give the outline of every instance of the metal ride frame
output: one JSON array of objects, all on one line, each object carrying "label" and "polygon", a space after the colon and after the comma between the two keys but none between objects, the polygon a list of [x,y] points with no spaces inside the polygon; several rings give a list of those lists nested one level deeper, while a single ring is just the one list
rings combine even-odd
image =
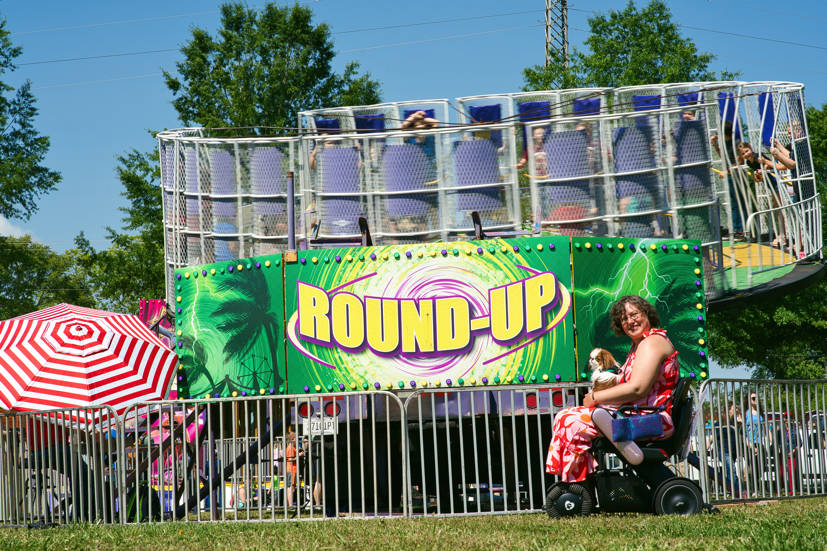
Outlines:
[{"label": "metal ride frame", "polygon": [[[5,414],[0,417],[0,523],[18,526],[40,522],[66,523],[94,519],[107,523],[177,520],[188,522],[233,521],[285,521],[333,518],[393,518],[541,512],[546,491],[557,479],[545,473],[545,456],[555,414],[563,408],[578,404],[587,384],[543,384],[489,388],[474,386],[410,390],[401,397],[387,392],[356,392],[346,395],[295,395],[147,403],[134,405],[122,420],[106,407]],[[827,495],[827,384],[823,381],[769,381],[710,379],[692,390],[696,403],[692,428],[682,455],[669,459],[672,471],[697,481],[706,500],[713,503]],[[284,451],[282,426],[312,440],[314,433],[302,432],[297,409],[338,404],[328,417],[341,417],[337,431],[323,436],[317,449],[306,447],[307,462],[318,461],[318,471],[308,467],[309,478],[299,483],[311,491],[318,481],[321,487],[321,508],[289,508],[279,501]],[[40,449],[63,446],[65,451],[58,455],[31,452],[31,435],[40,440]],[[78,423],[78,416],[92,412],[90,423]],[[175,419],[163,437],[164,417]],[[161,499],[149,499],[149,488],[155,488]],[[149,504],[135,509],[136,495]],[[727,410],[733,404],[740,409],[733,418]]]},{"label": "metal ride frame", "polygon": [[[707,82],[606,89],[563,90],[457,98],[456,107],[447,100],[428,100],[307,111],[299,115],[300,132],[294,137],[214,138],[199,128],[169,130],[159,134],[164,202],[167,287],[171,297],[173,269],[189,265],[286,251],[285,174],[294,171],[300,185],[294,194],[296,234],[301,248],[329,247],[331,239],[359,241],[356,231],[318,231],[330,217],[329,201],[357,204],[368,221],[376,244],[438,240],[460,240],[471,236],[471,222],[457,206],[462,194],[498,195],[502,212],[482,221],[486,230],[519,230],[541,211],[547,194],[560,198],[560,185],[576,189],[578,178],[589,183],[591,205],[579,203],[569,211],[577,217],[540,216],[544,232],[571,234],[571,228],[593,235],[619,235],[646,217],[663,237],[699,238],[704,242],[708,300],[720,299],[730,292],[750,290],[772,271],[804,262],[823,261],[820,199],[815,186],[801,84],[785,82]],[[542,178],[534,155],[526,155],[527,169],[515,168],[527,146],[523,133],[543,128],[571,131],[579,124],[592,129],[593,168],[574,177]],[[434,140],[434,157],[418,168],[434,175],[434,181],[416,189],[390,190],[381,161],[382,152],[392,145]],[[358,190],[326,190],[321,185],[323,168],[311,169],[311,151],[325,144],[358,151]],[[696,163],[679,162],[675,133],[684,112],[692,111],[709,139],[723,134],[724,121],[733,123],[735,138],[727,148],[708,145],[705,157]],[[654,154],[652,166],[638,172],[617,169],[617,131],[634,126],[649,126]],[[487,137],[497,142],[497,181],[483,171],[462,181],[454,154],[462,143]],[[749,141],[758,156],[765,155],[776,139],[794,150],[796,171],[782,171],[780,164],[749,173],[738,161],[736,140]],[[657,179],[658,193],[627,198],[634,203],[658,202],[649,209],[630,211],[618,195],[618,182],[651,177]],[[413,223],[394,223],[386,205],[408,199],[427,205],[428,213]],[[441,127],[425,130],[400,130],[405,110],[432,109]],[[469,115],[471,107],[499,105],[500,120],[476,122]],[[688,175],[710,181],[709,191],[685,192],[678,181]],[[385,126],[380,131],[355,128],[358,117],[382,115]],[[537,120],[537,110],[520,113],[520,104],[543,101],[550,118]],[[597,100],[599,114],[574,115],[575,102]],[[334,131],[316,127],[317,118],[337,119],[339,128]],[[745,244],[736,241],[737,221],[742,220]],[[651,105],[642,105],[640,98],[659,98]]]}]

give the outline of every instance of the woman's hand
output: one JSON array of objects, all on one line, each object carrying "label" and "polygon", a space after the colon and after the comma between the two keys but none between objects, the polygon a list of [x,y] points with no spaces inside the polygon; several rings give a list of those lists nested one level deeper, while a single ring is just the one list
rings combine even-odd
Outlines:
[{"label": "woman's hand", "polygon": [[591,392],[586,394],[583,400],[583,406],[588,407],[593,407],[595,404],[594,397],[594,393],[593,391]]}]

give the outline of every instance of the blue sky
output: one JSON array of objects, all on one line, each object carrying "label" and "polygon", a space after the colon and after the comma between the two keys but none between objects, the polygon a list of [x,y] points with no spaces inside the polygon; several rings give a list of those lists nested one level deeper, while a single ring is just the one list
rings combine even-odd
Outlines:
[{"label": "blue sky", "polygon": [[[59,190],[41,199],[39,212],[28,222],[0,220],[0,233],[27,231],[57,250],[64,250],[82,229],[97,247],[106,247],[104,226],[120,224],[121,189],[114,175],[115,156],[131,148],[146,150],[155,146],[146,131],[179,126],[169,93],[159,76],[68,86],[62,85],[158,74],[161,68],[172,70],[180,55],[178,51],[46,64],[21,64],[72,58],[176,48],[188,40],[192,25],[214,30],[220,20],[216,11],[220,2],[199,0],[120,2],[85,0],[81,2],[4,0],[0,10],[15,43],[24,47],[18,71],[3,78],[13,86],[31,78],[40,110],[36,127],[53,141],[46,165],[64,175]],[[507,29],[519,29],[451,39],[343,53],[336,60],[337,69],[356,58],[382,82],[386,101],[437,98],[516,91],[522,83],[521,69],[543,62],[543,0],[516,0],[507,3],[488,0],[421,1],[411,4],[373,0],[317,0],[309,3],[320,21],[329,22],[334,32],[536,10],[530,13],[395,29],[335,34],[338,49],[349,50]],[[827,71],[821,50],[688,29],[683,30],[702,50],[721,55],[711,68],[742,69],[745,80],[790,80],[806,83],[808,101],[821,106],[827,99]],[[792,12],[822,19],[802,18],[704,0],[669,1],[675,18],[682,25],[819,46],[827,13],[825,2],[812,0],[785,4],[760,0],[748,2],[753,7]],[[582,44],[589,14],[579,10],[605,11],[624,8],[624,0],[594,0],[582,3],[570,1],[569,23],[571,44]],[[818,73],[728,58],[724,55],[822,71]],[[110,25],[101,24],[139,19],[153,20]],[[40,32],[30,32],[77,26],[81,28]]]},{"label": "blue sky", "polygon": [[[31,78],[40,110],[36,128],[52,139],[45,165],[64,174],[59,190],[40,199],[40,210],[28,222],[0,219],[0,233],[32,233],[38,240],[60,251],[72,247],[72,239],[82,230],[98,249],[106,246],[104,226],[119,226],[124,201],[114,171],[116,156],[133,147],[144,151],[156,146],[146,131],[179,126],[168,89],[158,75],[161,68],[171,70],[181,57],[178,51],[67,62],[23,65],[45,61],[176,48],[188,40],[193,25],[212,30],[218,25],[218,1],[196,0],[121,2],[86,0],[82,2],[9,0],[0,2],[0,10],[15,43],[24,47],[18,71],[2,78],[14,87]],[[330,23],[339,50],[353,50],[480,33],[471,36],[343,53],[336,59],[336,70],[356,59],[382,83],[386,101],[439,98],[517,91],[522,82],[522,68],[543,62],[543,0],[496,2],[489,0],[422,0],[412,3],[371,0],[318,0],[309,2],[319,20]],[[808,102],[818,105],[827,102],[827,67],[824,63],[823,27],[827,17],[827,3],[817,0],[783,3],[760,0],[733,0],[729,3],[706,0],[669,1],[675,20],[685,26],[819,46],[822,50],[685,28],[683,34],[693,39],[701,50],[720,55],[711,69],[743,70],[743,80],[787,80],[805,83]],[[625,7],[625,0],[570,1],[569,23],[571,44],[578,45],[585,39],[588,13],[582,10],[606,11]],[[521,14],[365,32],[340,32],[387,26],[531,11]],[[731,5],[747,4],[755,8],[793,12],[806,18]],[[128,79],[69,86],[64,85],[109,80]],[[119,24],[107,23],[149,19]]]}]

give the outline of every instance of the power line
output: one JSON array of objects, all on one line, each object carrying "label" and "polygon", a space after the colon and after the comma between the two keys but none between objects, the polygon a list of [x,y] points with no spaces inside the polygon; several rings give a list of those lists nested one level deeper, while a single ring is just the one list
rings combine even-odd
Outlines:
[{"label": "power line", "polygon": [[417,44],[466,37],[482,35],[495,33],[544,26],[541,24],[535,24],[526,26],[495,30],[468,34],[445,37],[402,43],[393,44],[378,46],[341,51],[335,52],[338,54],[378,49],[397,46]]},{"label": "power line", "polygon": [[[408,27],[447,23],[507,16],[517,15],[540,12],[544,10],[530,10],[526,11],[462,18],[456,19],[424,22],[383,27],[351,30],[335,32],[330,34],[345,34]],[[16,64],[19,66],[25,66],[69,62],[96,59],[141,55],[179,51],[181,48],[171,48],[158,50],[102,55],[33,62],[22,63]],[[360,51],[358,50],[348,50],[351,51]]]},{"label": "power line", "polygon": [[149,54],[165,52],[180,51],[180,48],[170,48],[172,49],[167,49],[148,51],[113,54],[64,59],[44,61],[35,62],[19,63],[18,66],[35,65],[57,63],[76,61],[85,60],[107,58],[129,56]]},{"label": "power line", "polygon": [[[811,69],[804,68],[774,63],[758,60],[743,58],[729,55],[710,52],[713,55],[720,57],[724,57],[746,61],[780,67],[815,73],[820,74],[827,74],[827,72],[819,71]],[[570,27],[571,30],[579,31],[580,32],[588,33],[591,32],[581,29]]]},{"label": "power line", "polygon": [[[363,48],[335,52],[338,53],[348,53],[408,45],[459,38],[489,34],[542,26],[542,24],[533,25],[489,31],[431,39]],[[137,76],[67,84],[33,88],[32,90],[38,90],[101,83],[135,79],[162,76],[162,74],[154,74]],[[763,61],[737,57],[723,54],[713,54],[713,55],[781,67],[821,74],[825,72],[809,69],[779,64]],[[571,30],[587,33],[592,32],[582,29],[570,27]],[[138,55],[137,54],[114,54],[119,56],[126,55]],[[816,46],[808,46],[815,48],[821,48]],[[164,51],[171,51],[169,50],[159,50],[159,52]],[[98,57],[110,57],[108,56],[95,56]],[[58,62],[62,60],[56,60],[52,62]],[[720,31],[709,31],[712,32],[722,32]],[[757,37],[747,37],[750,38],[759,38]],[[567,9],[574,9],[570,7]]]},{"label": "power line", "polygon": [[[221,11],[210,11],[208,12],[203,12],[187,14],[149,18],[121,21],[82,25],[58,28],[36,30],[10,33],[11,36],[18,35],[31,34],[58,31],[97,27],[132,23],[153,21],[196,16],[219,13]],[[303,4],[318,2],[322,0],[308,0],[296,3]]]},{"label": "power line", "polygon": [[163,76],[162,72],[157,74],[143,75],[139,76],[118,78],[94,81],[91,81],[76,83],[32,88],[32,90],[39,90],[57,88],[76,86],[90,84],[110,82],[128,80],[152,77]]},{"label": "power line", "polygon": [[797,17],[817,20],[822,21],[827,21],[827,19],[806,15],[780,11],[757,7],[755,6],[744,5],[725,2],[718,0],[708,0],[706,1],[737,7],[769,12]]},{"label": "power line", "polygon": [[744,58],[738,57],[722,54],[713,54],[713,55],[746,61],[751,62],[759,63],[792,69],[827,75],[827,72],[803,68],[780,64],[773,63],[751,59]]},{"label": "power line", "polygon": [[210,11],[208,12],[203,12],[187,14],[150,18],[122,21],[112,22],[92,24],[74,26],[58,28],[47,29],[10,33],[11,36],[18,35],[31,34],[58,31],[69,30],[122,24],[153,21],[195,16],[219,13],[219,11]]},{"label": "power line", "polygon": [[722,34],[739,37],[766,41],[791,45],[823,50],[827,50],[827,47],[818,46],[798,43],[762,37],[757,37],[746,35],[715,30],[706,29],[682,25],[683,28],[691,29],[720,34]]},{"label": "power line", "polygon": [[398,25],[374,28],[343,31],[338,31],[330,34],[344,34],[371,31],[392,29],[408,27],[446,23],[490,18],[517,15],[541,12],[545,10],[530,10],[526,11],[480,16],[446,20],[434,21],[418,23]]},{"label": "power line", "polygon": [[[689,26],[678,24],[683,28],[713,33],[752,39],[772,42],[823,50],[827,50],[827,47],[791,42],[763,37],[751,36],[716,30]],[[578,9],[568,7],[569,10],[587,13],[598,14],[595,11]],[[584,32],[592,32],[590,31],[583,31],[580,29],[574,29]]]}]

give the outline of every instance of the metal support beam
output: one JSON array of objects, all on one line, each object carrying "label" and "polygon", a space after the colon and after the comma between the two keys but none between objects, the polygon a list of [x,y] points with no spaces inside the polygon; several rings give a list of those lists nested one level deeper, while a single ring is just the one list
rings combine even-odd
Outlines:
[{"label": "metal support beam", "polygon": [[557,51],[564,61],[564,66],[569,67],[568,45],[567,0],[546,0],[546,12],[545,25],[546,29],[545,48],[546,66],[548,66],[551,60],[550,51]]}]

